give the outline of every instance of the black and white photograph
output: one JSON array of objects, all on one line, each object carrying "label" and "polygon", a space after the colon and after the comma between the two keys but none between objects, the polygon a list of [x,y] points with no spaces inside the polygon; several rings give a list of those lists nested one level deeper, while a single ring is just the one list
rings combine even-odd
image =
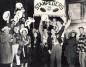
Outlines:
[{"label": "black and white photograph", "polygon": [[86,67],[86,0],[0,0],[0,67]]}]

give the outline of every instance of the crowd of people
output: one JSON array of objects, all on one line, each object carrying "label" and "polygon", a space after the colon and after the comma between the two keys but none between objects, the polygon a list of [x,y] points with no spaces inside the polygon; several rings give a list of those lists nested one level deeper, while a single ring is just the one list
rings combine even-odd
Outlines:
[{"label": "crowd of people", "polygon": [[[76,54],[80,55],[79,56],[79,62],[81,67],[85,67],[86,47],[86,35],[84,31],[84,27],[79,27],[80,35],[77,40],[77,35],[78,33],[74,30],[70,31],[68,35],[66,35],[64,34],[66,30],[70,25],[71,21],[69,20],[66,22],[65,23],[61,17],[50,17],[45,15],[42,17],[41,18],[38,28],[35,28],[34,23],[35,23],[35,19],[32,17],[28,17],[28,19],[25,19],[25,13],[24,15],[25,10],[22,4],[22,3],[18,2],[20,3],[16,3],[16,10],[14,12],[14,17],[12,20],[10,17],[10,11],[5,11],[3,14],[3,18],[6,22],[6,26],[3,27],[0,32],[0,66],[5,67],[14,67],[12,66],[16,65],[16,67],[54,67],[54,63],[56,59],[56,66],[58,67],[62,67],[61,61],[62,59],[62,46],[65,45],[65,50],[63,51],[69,65],[69,67],[75,67],[75,62]],[[32,24],[32,28],[31,26]],[[15,65],[14,63],[15,61]]]}]

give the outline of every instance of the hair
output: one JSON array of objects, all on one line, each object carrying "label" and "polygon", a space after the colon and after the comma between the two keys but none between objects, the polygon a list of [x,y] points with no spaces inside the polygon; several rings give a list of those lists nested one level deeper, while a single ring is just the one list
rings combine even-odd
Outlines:
[{"label": "hair", "polygon": [[76,38],[77,33],[73,31],[69,33],[68,36],[69,39],[72,38],[72,33],[76,34],[75,35],[74,37]]}]

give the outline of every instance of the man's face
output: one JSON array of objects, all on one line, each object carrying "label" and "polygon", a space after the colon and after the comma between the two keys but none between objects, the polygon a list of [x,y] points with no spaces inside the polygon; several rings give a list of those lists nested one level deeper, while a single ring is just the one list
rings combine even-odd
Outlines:
[{"label": "man's face", "polygon": [[84,30],[83,28],[80,28],[79,31],[81,34],[85,31]]},{"label": "man's face", "polygon": [[56,26],[57,21],[54,17],[53,22],[53,26]]}]

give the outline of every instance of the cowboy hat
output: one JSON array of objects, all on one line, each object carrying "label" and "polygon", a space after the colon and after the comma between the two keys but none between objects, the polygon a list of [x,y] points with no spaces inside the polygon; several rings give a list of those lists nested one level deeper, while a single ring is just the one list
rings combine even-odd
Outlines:
[{"label": "cowboy hat", "polygon": [[5,11],[3,14],[3,18],[5,21],[9,20],[10,15],[10,11]]},{"label": "cowboy hat", "polygon": [[3,29],[2,27],[2,31],[9,30],[10,30],[12,29],[7,26],[6,25]]},{"label": "cowboy hat", "polygon": [[22,28],[20,29],[20,33],[21,35],[23,31],[26,31],[28,35],[28,29],[26,28]]},{"label": "cowboy hat", "polygon": [[28,18],[25,23],[25,26],[30,26],[31,23],[36,21],[33,19],[35,18],[28,17]]},{"label": "cowboy hat", "polygon": [[23,6],[21,2],[17,2],[19,3],[16,3],[16,9],[21,9]]}]

